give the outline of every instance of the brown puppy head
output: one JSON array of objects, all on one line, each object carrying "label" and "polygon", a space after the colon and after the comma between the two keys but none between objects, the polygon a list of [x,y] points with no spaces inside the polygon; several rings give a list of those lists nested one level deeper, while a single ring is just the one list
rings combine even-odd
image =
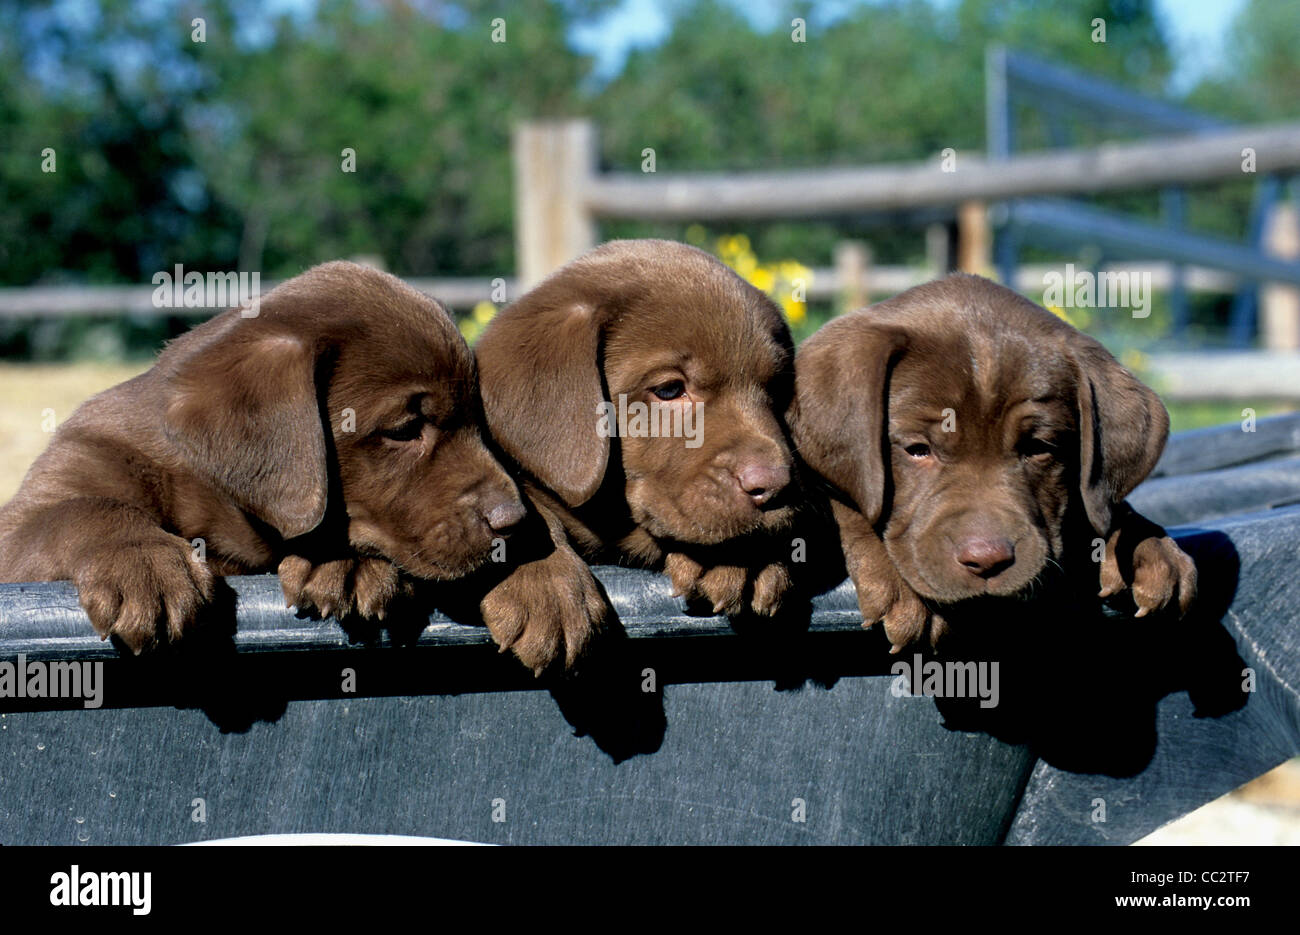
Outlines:
[{"label": "brown puppy head", "polygon": [[1168,434],[1168,416],[1158,397],[1118,363],[1100,344],[1017,294],[978,276],[957,275],[909,290],[888,301],[829,323],[801,348],[797,363],[797,392],[789,423],[800,453],[810,466],[846,495],[880,529],[896,568],[918,594],[942,603],[983,595],[1013,595],[1025,592],[1050,562],[1059,562],[1066,548],[1067,511],[1079,504],[1094,530],[1108,533],[1114,509],[1153,468]]},{"label": "brown puppy head", "polygon": [[691,247],[664,240],[609,242],[558,271],[496,317],[476,346],[489,427],[504,451],[572,508],[588,502],[607,480],[612,436],[617,437],[619,476],[632,520],[656,538],[703,544],[717,543],[756,531],[780,529],[790,521],[791,456],[780,418],[793,391],[792,338],[777,306],[710,255]]},{"label": "brown puppy head", "polygon": [[263,296],[256,317],[242,317],[240,309],[223,313],[166,349],[157,367],[169,389],[164,428],[189,469],[228,494],[244,511],[289,540],[321,529],[328,513],[346,526],[347,541],[362,554],[382,555],[415,576],[444,580],[467,573],[487,560],[493,538],[519,521],[524,513],[515,484],[484,446],[473,357],[442,307],[392,276],[348,262],[319,265]]}]

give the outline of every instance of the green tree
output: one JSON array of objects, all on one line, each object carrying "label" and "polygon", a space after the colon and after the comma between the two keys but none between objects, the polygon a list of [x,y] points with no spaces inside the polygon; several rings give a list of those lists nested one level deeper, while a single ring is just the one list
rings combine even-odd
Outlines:
[{"label": "green tree", "polygon": [[[965,0],[953,5],[907,0],[855,5],[839,18],[818,17],[813,9],[793,5],[772,30],[759,30],[732,5],[715,0],[698,0],[680,7],[664,43],[632,53],[623,72],[598,94],[592,107],[600,122],[603,158],[614,168],[636,171],[644,148],[654,148],[658,171],[843,165],[935,158],[945,147],[972,154],[984,151],[984,56],[987,45],[999,42],[1139,88],[1158,91],[1170,74],[1166,41],[1150,0],[1040,0],[1011,4],[991,0]],[[847,234],[873,239],[878,258],[887,263],[920,259],[920,237],[900,238],[862,218],[833,222],[764,225],[747,229],[762,256],[793,253],[806,262],[827,263],[834,241]],[[1046,145],[1046,130],[1037,119],[1026,119],[1022,138],[1027,146]],[[611,232],[681,234],[665,225],[611,224]],[[793,41],[789,24],[796,15],[807,20],[806,42]],[[1094,19],[1107,22],[1106,43],[1093,42]],[[1092,130],[1083,124],[1079,142],[1088,142]]]},{"label": "green tree", "polygon": [[[135,65],[127,52],[144,50],[159,20],[123,2],[104,2],[93,21],[65,18],[49,6],[0,3],[0,178],[0,281],[14,285],[65,278],[84,278],[94,281],[135,281],[182,257],[196,267],[226,257],[233,218],[210,198],[190,151],[185,125],[185,95],[163,78],[165,71],[149,58]],[[48,173],[44,153],[52,151],[55,171]]]},{"label": "green tree", "polygon": [[1223,59],[1222,67],[1204,80],[1189,94],[1189,103],[1226,117],[1247,121],[1293,119],[1300,115],[1300,19],[1300,10],[1292,0],[1249,0],[1237,14],[1223,47],[1230,51]]},{"label": "green tree", "polygon": [[[451,27],[404,4],[395,4],[381,17],[370,4],[331,0],[306,19],[279,18],[269,40],[252,49],[212,39],[193,53],[207,80],[192,126],[199,162],[218,195],[241,216],[240,265],[286,276],[320,260],[357,254],[379,254],[396,272],[408,274],[504,274],[513,269],[510,133],[520,119],[580,111],[577,88],[588,64],[565,45],[566,8],[540,0],[511,4],[504,16],[505,42],[493,42],[493,13],[486,3],[463,8],[465,20]],[[355,154],[355,172],[344,171],[345,149]]]}]

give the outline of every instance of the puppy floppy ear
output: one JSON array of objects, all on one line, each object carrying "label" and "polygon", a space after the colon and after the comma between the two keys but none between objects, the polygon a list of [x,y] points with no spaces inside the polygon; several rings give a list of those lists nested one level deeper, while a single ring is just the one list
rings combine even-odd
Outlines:
[{"label": "puppy floppy ear", "polygon": [[1086,335],[1076,333],[1070,337],[1069,346],[1077,373],[1080,449],[1080,485],[1082,498],[1089,521],[1095,530],[1103,534],[1110,532],[1114,510],[1153,469],[1162,452],[1169,430],[1168,413],[1158,396],[1118,362],[1101,344]]},{"label": "puppy floppy ear", "polygon": [[238,318],[231,318],[186,353],[170,361],[166,370],[167,398],[163,430],[192,471],[231,497],[242,509],[273,527],[286,539],[305,534],[319,525],[325,514],[328,492],[326,445],[316,386],[317,353],[313,343],[285,333],[267,333]]},{"label": "puppy floppy ear", "polygon": [[796,358],[796,393],[787,419],[799,454],[812,469],[852,499],[870,522],[876,524],[883,510],[888,468],[888,383],[893,364],[907,346],[907,334],[896,328],[878,325],[851,316],[827,326],[803,344]]},{"label": "puppy floppy ear", "polygon": [[599,362],[601,339],[608,314],[600,308],[583,302],[547,305],[543,296],[524,297],[493,320],[475,346],[486,417],[493,438],[522,468],[560,496],[568,506],[575,507],[589,500],[600,486],[609,462],[609,439],[598,432],[598,408],[604,400]]}]

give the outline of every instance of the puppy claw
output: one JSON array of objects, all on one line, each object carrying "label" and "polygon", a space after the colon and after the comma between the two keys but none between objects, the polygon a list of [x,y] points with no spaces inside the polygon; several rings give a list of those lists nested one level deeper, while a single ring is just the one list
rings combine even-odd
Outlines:
[{"label": "puppy claw", "polygon": [[790,570],[783,564],[774,563],[763,568],[754,579],[751,609],[754,613],[765,616],[773,616],[779,611],[786,593],[792,588],[793,582]]},{"label": "puppy claw", "polygon": [[[1160,528],[1139,518],[1114,531],[1108,540],[1101,570],[1103,588],[1100,597],[1110,597],[1127,588],[1131,591],[1136,608],[1135,619],[1168,610],[1178,617],[1185,616],[1194,602],[1197,580],[1195,564],[1172,538],[1158,534]],[[1119,544],[1122,536],[1138,540],[1121,568]]]},{"label": "puppy claw", "polygon": [[315,564],[301,556],[291,555],[284,558],[277,569],[287,606],[302,612],[314,611],[322,618],[342,619],[355,613],[366,619],[386,619],[391,602],[409,591],[396,567],[386,559],[354,556]]},{"label": "puppy claw", "polygon": [[537,678],[562,659],[564,667],[572,668],[587,649],[610,611],[589,568],[570,548],[558,547],[546,558],[522,564],[480,601],[480,612],[501,653],[511,651]]},{"label": "puppy claw", "polygon": [[689,600],[699,598],[707,601],[714,615],[737,616],[748,610],[760,616],[773,616],[780,608],[782,600],[792,584],[789,570],[784,564],[774,563],[757,570],[741,566],[720,565],[708,567],[681,553],[670,553],[665,556],[664,570],[673,583],[673,597]]},{"label": "puppy claw", "polygon": [[160,530],[132,549],[128,574],[124,573],[120,553],[112,549],[103,549],[88,556],[74,577],[81,604],[102,640],[114,635],[136,655],[160,643],[179,641],[215,595],[215,578],[206,565],[193,559],[187,542]]}]

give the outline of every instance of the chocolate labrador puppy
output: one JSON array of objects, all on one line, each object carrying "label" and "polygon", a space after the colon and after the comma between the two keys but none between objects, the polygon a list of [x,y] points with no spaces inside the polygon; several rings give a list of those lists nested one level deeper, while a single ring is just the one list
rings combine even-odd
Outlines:
[{"label": "chocolate labrador puppy", "polygon": [[[556,531],[558,544],[569,543],[588,560],[666,570],[678,592],[716,612],[773,614],[790,584],[788,542],[777,535],[791,527],[794,498],[791,451],[781,416],[793,394],[792,339],[778,307],[712,256],[694,248],[665,240],[608,242],[558,271],[495,317],[476,346],[487,419],[493,438],[522,471],[527,491]],[[564,567],[551,574],[538,567],[529,590],[554,592],[573,573]],[[578,612],[565,631],[580,640],[586,627]],[[536,623],[520,617],[514,629],[524,633]]]},{"label": "chocolate labrador puppy", "polygon": [[801,347],[797,362],[797,391],[789,422],[802,459],[836,489],[832,503],[850,576],[856,585],[865,626],[882,619],[895,651],[927,634],[935,641],[944,632],[943,607],[980,597],[1022,597],[1061,572],[1076,583],[1100,574],[1102,597],[1131,586],[1138,616],[1170,607],[1185,613],[1195,593],[1195,566],[1161,528],[1134,513],[1123,500],[1155,465],[1168,435],[1169,418],[1158,397],[1117,362],[1100,344],[1016,293],[977,276],[958,274],[904,292],[887,301],[831,321]]},{"label": "chocolate labrador puppy", "polygon": [[61,427],[0,515],[0,582],[71,579],[95,628],[105,638],[112,635],[136,652],[159,641],[180,638],[214,596],[214,576],[277,570],[288,602],[328,615],[382,618],[390,604],[407,591],[407,577],[443,581],[466,575],[488,560],[494,540],[515,526],[525,515],[516,485],[484,445],[473,357],[442,306],[388,274],[337,261],[317,267],[284,283],[247,309],[229,309],[169,344],[152,369],[85,402]]}]

